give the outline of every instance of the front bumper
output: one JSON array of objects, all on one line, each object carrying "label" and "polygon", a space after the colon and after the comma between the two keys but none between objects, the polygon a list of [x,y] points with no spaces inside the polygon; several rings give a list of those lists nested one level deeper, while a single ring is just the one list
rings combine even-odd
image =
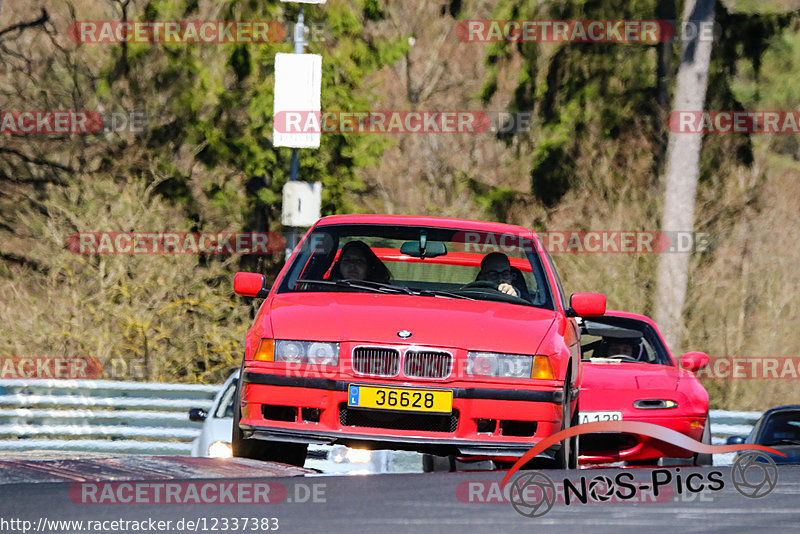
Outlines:
[{"label": "front bumper", "polygon": [[[473,384],[461,382],[449,383],[397,382],[359,378],[340,380],[318,377],[296,377],[245,370],[242,381],[241,406],[242,418],[239,424],[245,438],[316,444],[340,444],[373,448],[405,449],[436,454],[454,454],[462,456],[497,456],[520,457],[542,439],[561,429],[563,390],[556,387],[532,389],[516,389],[496,387],[477,387]],[[347,387],[353,383],[393,387],[443,388],[453,391],[453,412],[450,416],[386,412],[347,407]],[[560,445],[555,445],[543,453],[544,457],[553,457]],[[273,406],[279,408],[280,417],[271,415]]]},{"label": "front bumper", "polygon": [[[635,434],[611,433],[581,435],[579,444],[579,461],[584,464],[617,462],[621,461],[636,462],[645,462],[665,458],[692,458],[694,453],[666,442],[651,437]],[[707,420],[704,414],[695,416],[681,415],[657,417],[637,417],[623,416],[624,421],[639,421],[657,424],[684,434],[693,439],[700,441]]]}]

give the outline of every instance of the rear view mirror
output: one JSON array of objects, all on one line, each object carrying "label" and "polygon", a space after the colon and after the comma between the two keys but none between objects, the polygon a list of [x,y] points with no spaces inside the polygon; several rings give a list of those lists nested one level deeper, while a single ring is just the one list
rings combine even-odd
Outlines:
[{"label": "rear view mirror", "polygon": [[726,443],[728,445],[737,445],[744,444],[745,442],[745,438],[741,436],[731,436],[727,438]]},{"label": "rear view mirror", "polygon": [[207,412],[200,408],[192,408],[189,412],[189,420],[196,422],[204,422],[207,417]]},{"label": "rear view mirror", "polygon": [[574,293],[570,298],[570,308],[567,312],[567,316],[578,317],[582,317],[603,316],[606,310],[606,296],[601,293]]},{"label": "rear view mirror", "polygon": [[269,293],[269,288],[266,287],[266,278],[261,274],[245,272],[237,272],[234,278],[234,290],[237,295],[251,297],[265,298]]},{"label": "rear view mirror", "polygon": [[709,363],[709,356],[702,352],[687,352],[681,356],[680,363],[682,368],[695,372],[706,367]]},{"label": "rear view mirror", "polygon": [[425,248],[421,249],[419,241],[407,241],[402,244],[400,250],[401,254],[419,258],[430,258],[445,255],[448,253],[447,252],[445,244],[441,242],[430,242],[426,243]]}]

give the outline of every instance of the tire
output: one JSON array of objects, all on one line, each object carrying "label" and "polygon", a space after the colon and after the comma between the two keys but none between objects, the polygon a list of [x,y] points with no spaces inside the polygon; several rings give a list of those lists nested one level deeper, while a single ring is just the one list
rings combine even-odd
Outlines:
[{"label": "tire", "polygon": [[234,407],[231,442],[232,453],[234,457],[246,458],[264,461],[270,461],[283,463],[299,467],[303,467],[306,457],[308,444],[302,444],[278,442],[253,439],[245,439],[239,426],[239,422],[241,418],[240,405],[241,384],[244,370],[244,362],[241,369],[234,402]]},{"label": "tire", "polygon": [[[561,442],[561,447],[555,456],[554,469],[577,469],[578,446],[578,441],[577,437],[567,438]],[[571,392],[570,376],[568,374],[564,384],[564,401],[562,405],[562,431],[578,423],[578,415],[577,402],[575,412],[570,414],[572,401]]]},{"label": "tire", "polygon": [[[694,456],[694,460],[693,464],[696,466],[713,466],[713,454],[697,453]],[[707,412],[705,427],[702,435],[701,442],[704,444],[712,444],[711,433],[710,429],[711,423],[709,416]]]},{"label": "tire", "polygon": [[[577,435],[571,438],[572,442],[570,446],[569,469],[579,469],[579,437]],[[577,426],[579,425],[579,397],[575,404],[575,409],[572,416],[570,427]]]},{"label": "tire", "polygon": [[423,472],[429,473],[430,472],[451,472],[455,471],[455,456],[452,455],[448,456],[438,456],[425,453],[422,458]]}]

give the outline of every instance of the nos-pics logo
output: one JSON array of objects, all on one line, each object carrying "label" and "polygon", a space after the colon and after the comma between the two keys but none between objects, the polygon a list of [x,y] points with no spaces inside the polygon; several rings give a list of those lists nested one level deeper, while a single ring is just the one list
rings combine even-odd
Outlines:
[{"label": "nos-pics logo", "polygon": [[[577,435],[598,432],[607,432],[637,434],[652,437],[693,452],[710,454],[742,451],[732,466],[731,477],[734,488],[742,495],[749,498],[759,498],[769,494],[777,484],[778,474],[776,463],[764,452],[784,456],[781,452],[766,446],[752,444],[720,445],[704,444],[682,433],[651,423],[627,421],[610,421],[582,424],[558,432],[542,440],[518,460],[503,479],[502,486],[511,481],[511,477],[524,465],[552,445]],[[596,476],[587,484],[585,477],[581,477],[577,485],[568,479],[564,479],[560,489],[565,503],[569,505],[574,499],[586,504],[589,496],[595,501],[605,502],[614,497],[624,501],[633,498],[638,491],[652,490],[657,497],[660,487],[674,484],[675,493],[682,494],[685,488],[687,492],[716,491],[723,489],[725,485],[721,471],[697,472],[681,475],[680,470],[654,469],[651,473],[652,485],[632,484],[633,475],[629,472],[618,473],[613,480],[607,476]],[[550,511],[558,498],[556,483],[544,473],[533,471],[520,473],[511,483],[509,499],[517,512],[527,517],[539,517]]]}]

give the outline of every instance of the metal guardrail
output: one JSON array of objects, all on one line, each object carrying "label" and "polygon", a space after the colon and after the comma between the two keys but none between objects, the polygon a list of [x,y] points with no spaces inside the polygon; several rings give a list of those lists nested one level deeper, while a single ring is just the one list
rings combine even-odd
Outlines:
[{"label": "metal guardrail", "polygon": [[188,455],[191,449],[191,442],[200,432],[202,424],[188,420],[189,408],[210,409],[214,398],[221,386],[125,382],[93,380],[55,380],[7,379],[0,381],[0,450],[64,450],[121,453]]},{"label": "metal guardrail", "polygon": [[[191,442],[200,432],[202,424],[188,421],[188,410],[193,407],[209,410],[221,385],[196,385],[89,380],[58,380],[0,379],[0,450],[64,450],[121,453],[188,455],[191,449]],[[710,410],[713,444],[723,444],[729,435],[747,435],[762,412]],[[719,455],[715,462],[728,464],[726,455]]]}]

